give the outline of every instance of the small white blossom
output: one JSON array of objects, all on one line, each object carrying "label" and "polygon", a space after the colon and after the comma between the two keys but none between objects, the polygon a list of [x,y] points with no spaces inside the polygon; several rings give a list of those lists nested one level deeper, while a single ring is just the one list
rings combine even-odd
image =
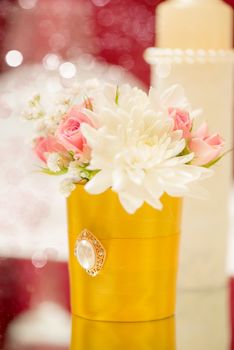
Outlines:
[{"label": "small white blossom", "polygon": [[41,104],[41,98],[39,94],[35,95],[34,95],[32,99],[28,102],[28,104],[27,108],[23,111],[22,116],[23,119],[30,120],[35,120],[43,118],[45,116],[45,112],[44,109]]},{"label": "small white blossom", "polygon": [[47,153],[47,165],[49,169],[50,170],[54,172],[59,172],[61,169],[60,164],[62,163],[62,159],[59,153],[54,152],[52,153]]},{"label": "small white blossom", "polygon": [[56,131],[61,121],[64,114],[56,114],[56,112],[54,112],[54,113],[47,116],[45,120],[46,122],[47,128],[50,132],[51,134],[55,134]]},{"label": "small white blossom", "polygon": [[76,161],[72,161],[69,165],[68,170],[68,176],[69,176],[74,179],[77,181],[75,182],[77,182],[81,180],[80,167],[80,162]]},{"label": "small white blossom", "polygon": [[75,190],[76,186],[73,181],[72,179],[67,178],[63,180],[60,184],[60,190],[61,194],[65,196],[65,197],[69,197],[72,191]]}]

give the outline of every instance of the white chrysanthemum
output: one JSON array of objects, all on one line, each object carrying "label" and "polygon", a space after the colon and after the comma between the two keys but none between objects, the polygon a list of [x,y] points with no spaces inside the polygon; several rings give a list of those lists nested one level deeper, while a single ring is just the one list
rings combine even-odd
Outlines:
[{"label": "white chrysanthemum", "polygon": [[[86,111],[98,125],[97,129],[86,124],[82,124],[82,132],[92,150],[89,170],[100,170],[84,187],[90,194],[98,194],[110,188],[118,193],[120,201],[127,212],[133,213],[145,202],[157,209],[161,209],[160,197],[165,192],[173,196],[183,196],[191,193],[190,184],[211,173],[206,169],[185,164],[192,160],[193,154],[179,156],[185,147],[185,141],[182,137],[182,131],[173,131],[173,121],[167,118],[167,107],[173,107],[184,108],[187,103],[181,87],[174,87],[166,92],[160,97],[156,94],[155,90],[151,89],[149,96],[141,90],[124,86],[118,90],[118,105],[113,102],[113,87],[107,88],[106,93],[101,96],[96,95],[93,100],[94,111]],[[108,96],[112,96],[112,101]]]}]

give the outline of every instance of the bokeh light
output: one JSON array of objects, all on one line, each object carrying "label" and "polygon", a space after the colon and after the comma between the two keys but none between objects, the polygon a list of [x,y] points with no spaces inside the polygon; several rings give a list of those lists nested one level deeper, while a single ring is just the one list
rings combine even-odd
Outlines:
[{"label": "bokeh light", "polygon": [[60,65],[59,70],[61,76],[66,79],[70,79],[74,77],[76,74],[76,68],[74,64],[70,62],[65,62]]},{"label": "bokeh light", "polygon": [[111,1],[109,0],[92,0],[92,1],[95,6],[102,7],[106,5]]},{"label": "bokeh light", "polygon": [[59,67],[60,61],[59,57],[57,56],[59,55],[54,54],[50,53],[52,54],[46,54],[48,55],[44,56],[43,60],[43,64],[44,68],[48,69],[49,70],[55,70]]},{"label": "bokeh light", "polygon": [[35,252],[32,257],[32,264],[37,268],[43,268],[47,263],[47,254],[43,251],[39,250]]},{"label": "bokeh light", "polygon": [[88,70],[93,68],[94,64],[94,57],[92,55],[88,54],[81,54],[77,61],[77,66],[82,69]]},{"label": "bokeh light", "polygon": [[38,0],[18,0],[18,3],[21,8],[26,9],[31,9],[35,7],[37,3]]},{"label": "bokeh light", "polygon": [[23,56],[21,52],[17,50],[9,50],[5,56],[5,60],[8,65],[8,66],[13,67],[17,67],[21,65],[23,61]]}]

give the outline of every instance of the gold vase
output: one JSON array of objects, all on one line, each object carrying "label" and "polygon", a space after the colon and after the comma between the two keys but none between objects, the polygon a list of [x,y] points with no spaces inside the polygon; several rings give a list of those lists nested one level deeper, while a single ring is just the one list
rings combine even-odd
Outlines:
[{"label": "gold vase", "polygon": [[[92,320],[130,322],[162,319],[174,315],[176,296],[176,280],[178,264],[178,251],[179,245],[182,202],[181,198],[173,198],[166,195],[162,197],[163,208],[160,212],[145,203],[134,215],[129,215],[122,207],[116,194],[110,190],[100,195],[88,195],[82,185],[78,185],[67,200],[68,218],[68,227],[70,254],[69,260],[70,280],[71,308],[72,314]],[[74,252],[78,235],[85,229],[89,230],[101,243],[106,251],[106,261],[100,273],[95,277],[88,275],[78,262]]]},{"label": "gold vase", "polygon": [[73,316],[72,319],[72,333],[71,337],[70,350],[95,350],[99,349],[108,350],[147,350],[151,349],[162,350],[176,350],[175,325],[175,321],[174,317],[163,320],[151,322],[135,322],[131,323],[111,322],[102,322],[92,321]]}]

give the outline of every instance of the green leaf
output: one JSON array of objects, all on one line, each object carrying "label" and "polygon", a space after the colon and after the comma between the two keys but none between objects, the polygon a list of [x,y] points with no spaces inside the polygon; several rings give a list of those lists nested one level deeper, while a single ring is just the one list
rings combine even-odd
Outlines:
[{"label": "green leaf", "polygon": [[217,163],[225,156],[233,151],[233,148],[225,152],[220,156],[216,159],[211,161],[208,163],[202,166],[202,167],[207,168],[209,168],[213,166]]},{"label": "green leaf", "polygon": [[100,170],[93,170],[90,174],[90,181],[98,172],[99,174]]},{"label": "green leaf", "polygon": [[72,160],[75,154],[75,152],[73,151],[68,151],[68,153],[72,158]]},{"label": "green leaf", "polygon": [[83,166],[78,167],[80,168],[80,175],[82,179],[90,180],[101,170],[90,170],[86,168],[88,165],[85,166],[81,167]]},{"label": "green leaf", "polygon": [[66,174],[68,170],[67,168],[63,168],[59,171],[58,172],[54,172],[51,170],[47,168],[41,167],[40,168],[39,172],[49,175],[57,176]]},{"label": "green leaf", "polygon": [[186,143],[185,149],[184,147],[183,151],[177,156],[184,156],[190,154],[191,152],[188,147]]},{"label": "green leaf", "polygon": [[119,88],[117,85],[115,97],[115,102],[117,106],[119,102]]}]

